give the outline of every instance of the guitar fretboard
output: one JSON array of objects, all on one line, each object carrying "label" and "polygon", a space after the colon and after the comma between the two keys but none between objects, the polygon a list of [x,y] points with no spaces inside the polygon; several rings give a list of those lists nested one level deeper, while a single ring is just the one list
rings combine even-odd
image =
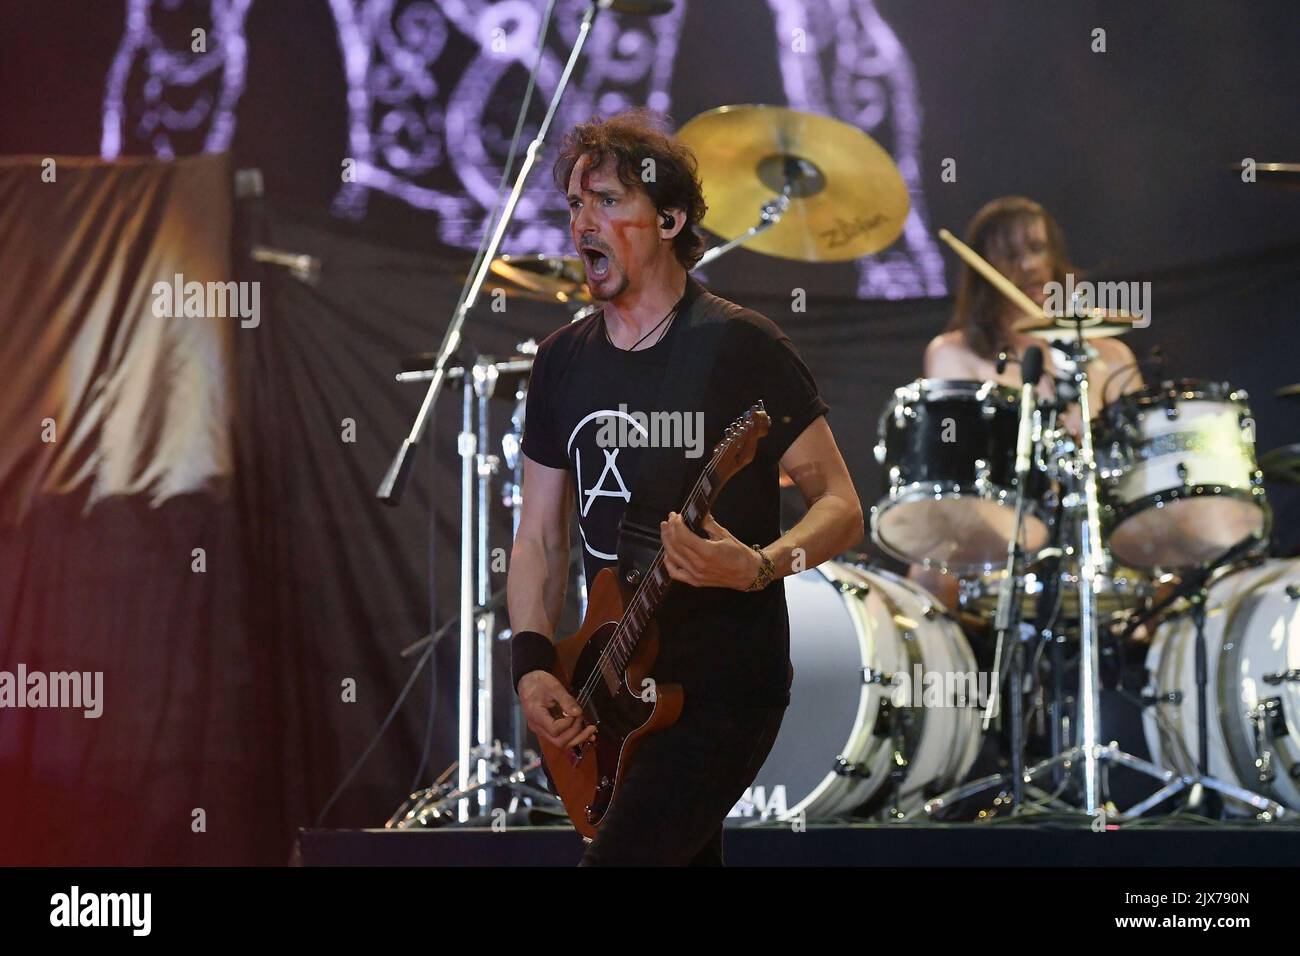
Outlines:
[{"label": "guitar fretboard", "polygon": [[[666,595],[672,580],[664,564],[664,551],[661,546],[628,606],[608,647],[602,666],[605,678],[617,684],[649,622]],[[681,512],[688,525],[696,529],[711,506],[713,491],[716,486],[714,459],[706,467],[687,498]]]}]

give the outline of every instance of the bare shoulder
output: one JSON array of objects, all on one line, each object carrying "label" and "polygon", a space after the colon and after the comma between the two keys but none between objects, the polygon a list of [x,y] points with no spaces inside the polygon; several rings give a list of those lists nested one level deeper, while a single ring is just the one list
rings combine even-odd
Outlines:
[{"label": "bare shoulder", "polygon": [[949,331],[934,337],[927,346],[924,355],[924,375],[928,378],[961,378],[970,375],[975,362],[975,357],[959,331]]},{"label": "bare shoulder", "polygon": [[1094,339],[1094,344],[1100,357],[1108,366],[1112,368],[1133,363],[1135,359],[1134,352],[1118,337]]},{"label": "bare shoulder", "polygon": [[1144,380],[1133,351],[1117,337],[1092,340],[1100,362],[1105,371],[1105,381],[1103,389],[1103,399],[1107,400],[1143,389]]}]

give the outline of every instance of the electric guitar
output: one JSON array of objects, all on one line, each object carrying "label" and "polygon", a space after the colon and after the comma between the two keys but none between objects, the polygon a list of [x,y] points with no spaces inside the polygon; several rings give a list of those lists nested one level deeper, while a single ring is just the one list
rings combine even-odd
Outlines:
[{"label": "electric guitar", "polygon": [[[578,702],[588,723],[598,728],[595,738],[577,747],[559,748],[543,740],[540,744],[547,772],[574,825],[583,836],[592,839],[608,811],[640,744],[650,735],[674,725],[680,716],[684,699],[680,684],[657,684],[649,677],[658,654],[659,640],[654,617],[671,584],[661,547],[641,580],[625,583],[611,567],[600,570],[589,589],[587,613],[577,633],[557,643],[554,674]],[[681,507],[683,521],[697,533],[725,483],[753,459],[757,442],[767,433],[771,422],[760,401],[729,426]]]}]

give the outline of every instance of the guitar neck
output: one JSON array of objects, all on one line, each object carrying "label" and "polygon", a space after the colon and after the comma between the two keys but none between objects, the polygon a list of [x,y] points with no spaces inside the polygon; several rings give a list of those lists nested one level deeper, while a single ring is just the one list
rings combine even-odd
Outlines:
[{"label": "guitar neck", "polygon": [[[756,442],[767,434],[771,423],[760,400],[728,428],[682,505],[680,512],[686,524],[697,533],[722,488],[733,474],[753,460]],[[661,546],[628,605],[607,648],[603,666],[611,667],[618,674],[624,669],[667,593],[672,582],[665,566],[664,550]]]},{"label": "guitar neck", "polygon": [[[666,568],[664,550],[661,546],[627,607],[611,644],[613,663],[620,668],[625,667],[648,625],[667,594],[672,581]],[[698,530],[722,487],[712,460],[704,470],[682,506],[681,513],[686,523],[694,530]]]}]

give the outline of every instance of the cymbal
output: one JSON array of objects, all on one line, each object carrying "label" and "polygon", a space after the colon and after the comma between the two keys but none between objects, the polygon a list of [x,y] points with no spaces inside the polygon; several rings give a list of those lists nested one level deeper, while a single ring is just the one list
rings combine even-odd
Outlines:
[{"label": "cymbal", "polygon": [[[1255,177],[1259,183],[1288,188],[1300,188],[1300,163],[1256,163],[1255,168]],[[1239,176],[1242,172],[1242,163],[1232,163],[1227,166],[1233,172]]]},{"label": "cymbal", "polygon": [[907,186],[888,152],[859,128],[832,118],[769,105],[726,105],[698,115],[678,130],[677,138],[695,152],[708,206],[703,227],[729,241],[740,236],[759,222],[761,209],[790,183],[790,204],[778,223],[743,243],[747,249],[776,257],[805,261],[847,261],[885,249],[898,238],[911,207]]},{"label": "cymbal", "polygon": [[1300,396],[1300,383],[1297,383],[1279,388],[1275,392],[1275,397],[1284,398],[1292,398]]},{"label": "cymbal", "polygon": [[492,275],[503,281],[494,283],[491,278],[487,282],[503,289],[507,296],[561,304],[591,301],[590,292],[586,284],[585,268],[581,259],[574,256],[550,256],[542,254],[502,255],[492,261],[490,268]]},{"label": "cymbal", "polygon": [[[1083,317],[1082,332],[1084,339],[1113,337],[1125,334],[1135,327],[1142,327],[1143,318],[1121,311],[1092,310]],[[1075,339],[1080,329],[1076,317],[1046,317],[1038,322],[1027,317],[1017,324],[1016,331],[1033,337],[1047,339]]]},{"label": "cymbal", "polygon": [[1260,469],[1263,473],[1265,481],[1279,484],[1300,485],[1300,444],[1293,444],[1273,449],[1261,455],[1258,460]]}]

